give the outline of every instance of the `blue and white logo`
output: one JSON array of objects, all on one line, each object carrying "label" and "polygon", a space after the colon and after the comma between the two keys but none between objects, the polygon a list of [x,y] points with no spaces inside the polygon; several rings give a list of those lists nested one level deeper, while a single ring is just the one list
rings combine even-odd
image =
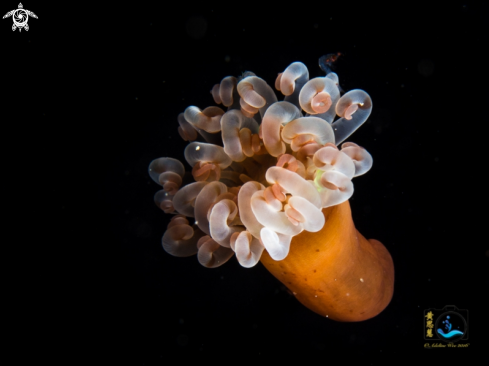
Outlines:
[{"label": "blue and white logo", "polygon": [[442,314],[438,317],[435,328],[437,334],[441,339],[448,340],[453,342],[457,341],[464,336],[466,329],[466,321],[461,315],[456,312],[451,311]]},{"label": "blue and white logo", "polygon": [[462,340],[468,340],[468,310],[464,309],[459,309],[453,305],[448,305],[441,309],[426,309],[424,312],[424,322],[425,340],[434,340],[438,339],[444,342],[453,344]]}]

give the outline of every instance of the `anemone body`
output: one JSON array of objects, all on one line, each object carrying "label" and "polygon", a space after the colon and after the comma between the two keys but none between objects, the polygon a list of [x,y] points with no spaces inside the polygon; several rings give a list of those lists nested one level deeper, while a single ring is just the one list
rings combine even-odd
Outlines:
[{"label": "anemone body", "polygon": [[356,230],[352,220],[349,201],[324,209],[325,224],[319,232],[313,233],[305,231],[293,238],[288,256],[280,261],[275,261],[265,251],[261,257],[261,262],[273,275],[292,291],[295,297],[306,307],[322,316],[338,321],[350,322],[366,320],[379,314],[389,303],[393,295],[394,281],[394,268],[392,258],[383,244],[374,239],[368,240]]},{"label": "anemone body", "polygon": [[240,78],[226,77],[210,91],[214,101],[227,107],[227,111],[215,106],[202,109],[192,105],[178,116],[179,132],[182,138],[190,142],[185,150],[185,158],[191,169],[195,182],[182,186],[186,169],[180,161],[166,157],[153,160],[149,167],[149,176],[163,188],[154,197],[156,205],[166,213],[174,214],[162,239],[163,249],[172,255],[185,257],[196,254],[199,262],[207,268],[220,267],[234,256],[245,269],[255,266],[260,260],[270,272],[287,286],[305,306],[323,316],[340,321],[361,321],[375,316],[386,307],[392,297],[394,276],[392,260],[384,246],[376,240],[367,241],[354,227],[348,202],[353,193],[352,179],[365,173],[372,167],[373,159],[365,149],[352,142],[342,143],[367,120],[373,104],[367,93],[361,90],[352,90],[341,95],[338,76],[332,72],[323,77],[309,80],[309,72],[304,64],[296,61],[277,77],[275,86],[286,98],[279,102],[273,89],[262,79],[248,71]]}]

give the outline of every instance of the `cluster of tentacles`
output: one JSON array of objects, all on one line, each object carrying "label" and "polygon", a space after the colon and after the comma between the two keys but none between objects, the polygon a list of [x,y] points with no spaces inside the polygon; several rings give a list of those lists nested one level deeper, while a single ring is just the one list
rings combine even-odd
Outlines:
[{"label": "cluster of tentacles", "polygon": [[[369,95],[361,90],[352,90],[340,96],[339,79],[334,72],[309,80],[309,71],[302,62],[294,62],[278,75],[274,87],[286,96],[283,101],[278,101],[274,90],[262,79],[248,72],[238,79],[229,75],[210,91],[215,102],[227,108],[227,112],[215,105],[202,110],[192,105],[178,116],[179,132],[183,139],[190,142],[185,150],[185,158],[192,168],[192,175],[195,181],[182,187],[186,170],[180,161],[170,158],[160,158],[150,162],[149,173],[152,179],[163,188],[155,194],[155,202],[164,212],[175,214],[162,238],[163,249],[174,256],[189,256],[197,253],[199,262],[206,267],[219,267],[235,254],[242,267],[253,267],[260,259],[264,249],[275,260],[282,260],[287,256],[293,237],[304,231],[318,232],[326,221],[321,209],[347,201],[353,193],[352,179],[368,171],[372,164],[372,157],[365,149],[351,142],[340,144],[368,118],[372,105]],[[207,142],[196,142],[197,137]],[[195,218],[191,224],[187,217]]]}]

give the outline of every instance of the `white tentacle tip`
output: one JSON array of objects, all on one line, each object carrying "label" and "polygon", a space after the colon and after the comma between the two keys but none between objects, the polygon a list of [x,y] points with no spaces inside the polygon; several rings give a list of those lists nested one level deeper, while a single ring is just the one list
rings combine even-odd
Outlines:
[{"label": "white tentacle tip", "polygon": [[269,254],[274,260],[278,261],[282,260],[287,257],[288,253],[289,253],[291,236],[281,235],[265,227],[260,230],[260,236],[265,248]]}]

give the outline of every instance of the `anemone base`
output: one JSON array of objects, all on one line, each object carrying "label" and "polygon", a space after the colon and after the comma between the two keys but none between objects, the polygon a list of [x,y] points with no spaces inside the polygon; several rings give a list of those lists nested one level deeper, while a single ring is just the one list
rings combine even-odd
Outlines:
[{"label": "anemone base", "polygon": [[305,231],[293,238],[288,256],[283,261],[274,261],[265,250],[261,258],[262,264],[279,280],[293,292],[298,300],[308,308],[322,316],[338,321],[348,322],[363,321],[378,315],[389,303],[393,297],[394,277],[394,268],[392,258],[383,244],[374,239],[368,240],[357,231],[352,220],[349,202],[347,201],[339,205],[322,209],[327,222],[319,232],[313,233]]}]

